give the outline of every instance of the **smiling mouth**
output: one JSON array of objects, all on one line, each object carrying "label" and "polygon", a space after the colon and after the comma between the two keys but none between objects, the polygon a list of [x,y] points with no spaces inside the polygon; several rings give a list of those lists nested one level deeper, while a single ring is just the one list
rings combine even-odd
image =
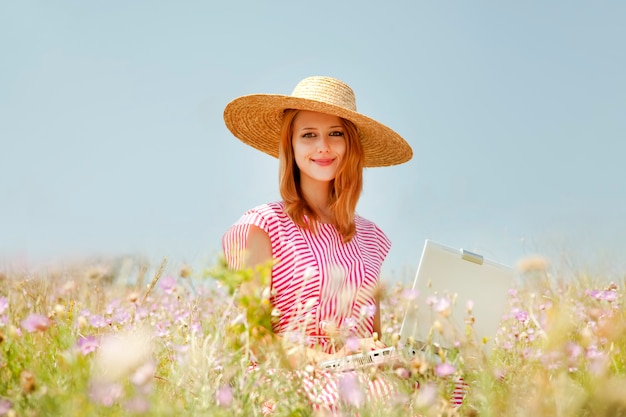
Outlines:
[{"label": "smiling mouth", "polygon": [[334,159],[312,159],[313,162],[319,165],[326,166],[332,164],[334,161]]}]

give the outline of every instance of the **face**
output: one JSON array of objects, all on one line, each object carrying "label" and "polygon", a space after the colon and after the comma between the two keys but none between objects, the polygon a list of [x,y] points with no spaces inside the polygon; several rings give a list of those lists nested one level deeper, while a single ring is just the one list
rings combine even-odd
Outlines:
[{"label": "face", "polygon": [[311,181],[320,182],[329,182],[335,178],[339,166],[346,152],[345,131],[342,121],[339,117],[311,111],[299,111],[293,122],[293,130],[292,143],[296,165],[299,169],[301,182]]}]

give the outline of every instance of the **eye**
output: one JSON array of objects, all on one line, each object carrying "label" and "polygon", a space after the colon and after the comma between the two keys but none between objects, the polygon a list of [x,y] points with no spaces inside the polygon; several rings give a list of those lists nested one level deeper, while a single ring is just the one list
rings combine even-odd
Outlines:
[{"label": "eye", "polygon": [[312,132],[309,132],[302,134],[302,138],[314,138],[316,135]]},{"label": "eye", "polygon": [[330,132],[330,136],[333,136],[340,137],[344,136],[344,132],[342,131],[332,131],[334,132]]}]

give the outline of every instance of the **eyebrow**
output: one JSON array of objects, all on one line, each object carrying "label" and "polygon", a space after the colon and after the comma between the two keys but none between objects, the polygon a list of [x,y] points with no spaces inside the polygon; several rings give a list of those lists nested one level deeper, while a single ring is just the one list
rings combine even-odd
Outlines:
[{"label": "eyebrow", "polygon": [[[315,127],[303,127],[298,130],[317,130],[317,128]],[[330,126],[327,128],[332,129],[336,129],[340,128],[343,129],[343,126],[341,125],[337,125],[335,126]]]}]

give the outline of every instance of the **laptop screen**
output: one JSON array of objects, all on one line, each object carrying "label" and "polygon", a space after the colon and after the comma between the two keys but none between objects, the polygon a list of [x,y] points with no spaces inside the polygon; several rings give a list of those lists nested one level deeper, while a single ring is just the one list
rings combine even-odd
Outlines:
[{"label": "laptop screen", "polygon": [[435,343],[445,348],[451,347],[456,341],[465,342],[472,340],[485,347],[489,350],[508,305],[508,290],[513,287],[515,276],[513,268],[489,260],[478,254],[459,249],[454,249],[430,240],[426,240],[412,289],[417,292],[417,297],[409,305],[402,324],[400,338],[402,343],[406,343],[410,338],[420,343]]}]

